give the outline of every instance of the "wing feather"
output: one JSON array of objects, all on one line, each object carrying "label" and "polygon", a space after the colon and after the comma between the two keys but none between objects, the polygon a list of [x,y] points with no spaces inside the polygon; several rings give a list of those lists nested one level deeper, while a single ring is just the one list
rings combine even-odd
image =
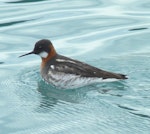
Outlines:
[{"label": "wing feather", "polygon": [[111,78],[122,79],[126,79],[126,76],[122,74],[119,74],[106,71],[100,69],[87,64],[86,63],[75,60],[72,59],[64,56],[58,55],[56,58],[55,62],[56,62],[55,66],[55,70],[59,72],[64,72],[69,74],[73,74],[80,75],[82,77],[95,77],[104,79]]}]

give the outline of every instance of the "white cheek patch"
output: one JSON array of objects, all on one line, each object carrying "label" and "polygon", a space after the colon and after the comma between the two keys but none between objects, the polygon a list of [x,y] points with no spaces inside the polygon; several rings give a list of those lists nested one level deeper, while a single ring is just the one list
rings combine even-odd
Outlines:
[{"label": "white cheek patch", "polygon": [[48,54],[48,53],[44,51],[40,53],[39,52],[39,56],[41,56],[43,58],[47,58]]}]

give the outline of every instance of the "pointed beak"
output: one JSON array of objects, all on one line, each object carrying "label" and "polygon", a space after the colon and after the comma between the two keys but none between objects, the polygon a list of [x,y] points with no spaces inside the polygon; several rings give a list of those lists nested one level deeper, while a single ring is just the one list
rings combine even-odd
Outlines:
[{"label": "pointed beak", "polygon": [[22,57],[27,55],[34,54],[34,51],[27,53],[20,56],[18,57]]}]

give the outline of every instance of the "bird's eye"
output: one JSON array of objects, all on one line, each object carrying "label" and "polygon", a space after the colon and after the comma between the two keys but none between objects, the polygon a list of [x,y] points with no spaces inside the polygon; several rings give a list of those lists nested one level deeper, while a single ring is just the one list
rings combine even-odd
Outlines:
[{"label": "bird's eye", "polygon": [[39,46],[39,49],[43,48],[41,47],[43,46]]}]

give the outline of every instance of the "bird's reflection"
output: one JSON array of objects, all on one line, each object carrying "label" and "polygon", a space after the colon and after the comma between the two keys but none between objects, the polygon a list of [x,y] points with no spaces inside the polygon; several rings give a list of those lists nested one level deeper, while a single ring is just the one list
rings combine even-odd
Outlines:
[{"label": "bird's reflection", "polygon": [[54,87],[50,85],[45,83],[45,82],[41,80],[41,81],[38,82],[38,86],[37,90],[38,90],[42,97],[40,104],[40,107],[43,108],[52,108],[59,103],[68,103],[66,102],[73,103],[78,103],[83,102],[81,101],[85,98],[87,90],[88,91],[92,89],[87,87],[76,89],[67,90],[61,89],[57,89]]},{"label": "bird's reflection", "polygon": [[[57,89],[54,87],[48,84],[47,84],[42,80],[38,82],[38,86],[37,90],[38,90],[42,97],[41,96],[40,108],[44,109],[48,109],[52,108],[56,105],[60,103],[68,103],[66,102],[73,103],[82,103],[83,100],[86,99],[87,92],[91,91],[96,90],[101,94],[107,94],[116,96],[114,95],[116,94],[112,94],[111,90],[112,91],[116,90],[114,89],[120,90],[124,90],[125,88],[125,84],[123,83],[116,83],[118,82],[111,83],[97,84],[85,87],[81,87],[83,88],[69,90]],[[117,94],[115,95],[117,96],[119,95]],[[120,97],[122,96],[121,94]]]}]

